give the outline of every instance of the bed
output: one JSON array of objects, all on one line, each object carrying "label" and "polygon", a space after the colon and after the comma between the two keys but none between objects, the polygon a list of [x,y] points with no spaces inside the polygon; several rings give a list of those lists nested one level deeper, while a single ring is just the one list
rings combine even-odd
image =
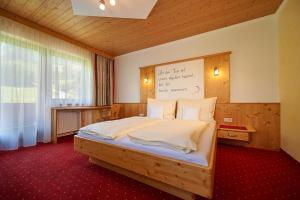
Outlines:
[{"label": "bed", "polygon": [[[125,133],[114,140],[109,140],[94,134],[89,134],[84,131],[80,131],[74,138],[74,145],[75,151],[88,155],[90,162],[96,164],[152,186],[164,191],[170,193],[183,199],[194,199],[196,194],[208,198],[212,198],[213,194],[215,164],[216,144],[216,125],[215,121],[211,121],[200,137],[197,144],[197,151],[187,154],[162,147],[153,146],[149,146],[133,142]],[[148,123],[154,126],[157,121]],[[135,118],[145,122],[148,120]],[[116,120],[115,125],[119,123]]]}]

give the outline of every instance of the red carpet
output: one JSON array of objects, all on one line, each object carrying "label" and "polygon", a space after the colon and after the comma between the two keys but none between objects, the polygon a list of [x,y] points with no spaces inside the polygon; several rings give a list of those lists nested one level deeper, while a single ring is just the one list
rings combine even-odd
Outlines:
[{"label": "red carpet", "polygon": [[[178,199],[170,195],[143,184],[96,166],[89,164],[87,157],[73,152],[73,145],[71,137],[59,141],[58,145],[48,144],[42,144],[35,147],[25,148],[17,151],[5,152],[0,152],[0,199],[6,200],[23,199],[41,199],[45,200],[50,199],[61,199],[65,200],[78,199],[99,199],[103,200],[110,199],[141,199],[145,200],[156,199]],[[237,199],[244,200],[248,200],[252,199],[259,200],[277,199],[300,200],[300,164],[283,152],[276,152],[236,147],[222,145],[218,145],[216,170],[214,199],[223,200],[233,200]]]}]

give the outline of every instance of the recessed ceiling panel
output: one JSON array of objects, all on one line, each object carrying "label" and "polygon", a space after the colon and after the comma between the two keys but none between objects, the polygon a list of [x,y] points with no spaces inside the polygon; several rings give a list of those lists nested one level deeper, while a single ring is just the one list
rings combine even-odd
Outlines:
[{"label": "recessed ceiling panel", "polygon": [[72,0],[72,6],[74,15],[91,16],[122,18],[145,19],[146,19],[155,5],[157,1],[158,0],[114,0],[116,1],[116,5],[115,6],[111,6],[109,0],[104,0],[105,4],[105,10],[103,11],[99,9],[100,1],[98,0]]}]

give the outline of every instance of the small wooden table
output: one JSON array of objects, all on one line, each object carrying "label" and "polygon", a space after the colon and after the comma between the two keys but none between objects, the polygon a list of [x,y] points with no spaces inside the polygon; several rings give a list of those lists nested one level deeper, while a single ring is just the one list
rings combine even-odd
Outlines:
[{"label": "small wooden table", "polygon": [[253,128],[254,127],[248,125],[246,126],[241,126],[223,125],[222,124],[218,126],[218,138],[234,140],[244,141],[249,142],[250,140],[250,133],[253,133],[257,131]]},{"label": "small wooden table", "polygon": [[90,124],[105,120],[104,118],[110,117],[111,107],[113,106],[91,106],[73,107],[53,107],[51,110],[51,122],[52,142],[57,144],[57,138],[73,134],[77,131],[82,127]]}]

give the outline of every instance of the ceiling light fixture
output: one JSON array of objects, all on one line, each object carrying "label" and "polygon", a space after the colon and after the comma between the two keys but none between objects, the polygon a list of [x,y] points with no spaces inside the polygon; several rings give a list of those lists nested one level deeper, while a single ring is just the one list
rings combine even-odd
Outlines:
[{"label": "ceiling light fixture", "polygon": [[116,4],[116,0],[110,0],[110,4],[111,6],[115,6]]},{"label": "ceiling light fixture", "polygon": [[105,9],[105,4],[104,0],[100,0],[99,3],[100,3],[99,8],[100,10],[104,11]]}]

